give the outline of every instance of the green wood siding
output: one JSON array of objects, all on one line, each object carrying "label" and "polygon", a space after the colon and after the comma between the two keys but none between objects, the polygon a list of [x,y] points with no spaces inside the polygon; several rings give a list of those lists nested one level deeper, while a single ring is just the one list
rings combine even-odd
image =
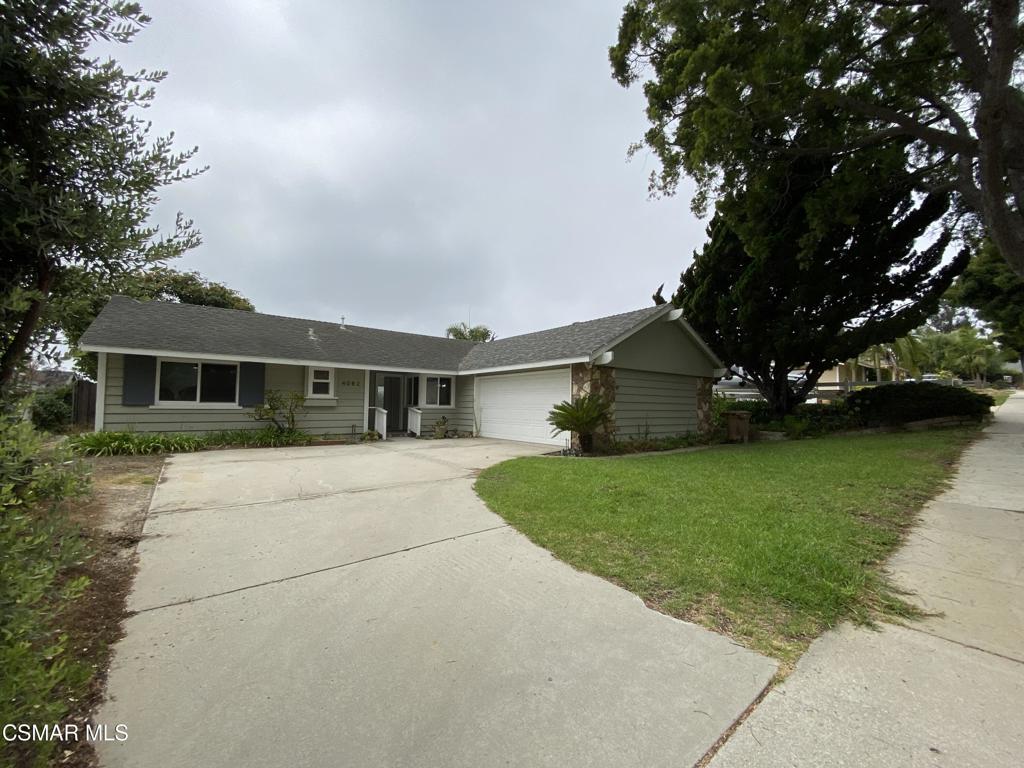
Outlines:
[{"label": "green wood siding", "polygon": [[453,414],[448,417],[454,428],[461,432],[467,432],[475,434],[474,399],[474,376],[458,376],[455,383],[455,406]]},{"label": "green wood siding", "polygon": [[658,319],[613,348],[614,357],[610,365],[620,368],[702,377],[711,377],[713,370],[712,362],[678,323],[668,323]]},{"label": "green wood siding", "polygon": [[[433,426],[442,416],[447,418],[450,429],[462,432],[475,433],[474,405],[474,375],[454,377],[454,396],[453,405],[449,407],[427,406],[419,406],[422,412],[422,430],[424,435],[429,436],[433,434]],[[425,381],[421,380],[421,396],[425,389]]]},{"label": "green wood siding", "polygon": [[613,408],[616,437],[620,439],[671,436],[697,431],[697,389],[698,381],[696,377],[658,372],[616,368],[615,373],[616,392]]},{"label": "green wood siding", "polygon": [[[125,406],[121,404],[124,365],[122,354],[108,354],[105,398],[104,431],[168,432],[204,432],[240,429],[256,429],[266,426],[266,422],[258,422],[251,418],[253,408],[199,409],[178,409],[141,406]],[[314,434],[359,434],[363,431],[364,371],[335,368],[335,400],[320,401],[310,400],[298,423],[300,428]],[[267,364],[266,369],[266,388],[302,392],[305,386],[305,368],[301,366]]]}]

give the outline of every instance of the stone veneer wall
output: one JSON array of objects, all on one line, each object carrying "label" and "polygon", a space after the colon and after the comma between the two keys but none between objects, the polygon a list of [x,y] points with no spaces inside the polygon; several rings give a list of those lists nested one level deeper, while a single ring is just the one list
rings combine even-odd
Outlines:
[{"label": "stone veneer wall", "polygon": [[699,377],[697,385],[697,417],[698,433],[704,436],[710,435],[714,427],[712,409],[713,387],[713,378]]},{"label": "stone veneer wall", "polygon": [[[571,366],[571,390],[573,401],[586,394],[599,394],[610,404],[614,404],[616,389],[614,368],[590,365],[585,363],[576,363]],[[606,428],[595,434],[595,442],[601,441],[615,432],[614,416],[614,408]],[[572,437],[572,444],[575,447],[579,448],[578,435],[574,433]]]}]

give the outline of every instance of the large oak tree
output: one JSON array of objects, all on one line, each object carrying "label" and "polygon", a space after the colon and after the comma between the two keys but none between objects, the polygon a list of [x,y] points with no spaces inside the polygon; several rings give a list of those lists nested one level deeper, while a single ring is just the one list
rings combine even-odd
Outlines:
[{"label": "large oak tree", "polygon": [[[615,77],[624,87],[643,79],[650,127],[644,138],[663,163],[660,173],[652,175],[652,190],[671,193],[684,173],[699,182],[695,208],[702,212],[711,197],[747,185],[747,175],[775,156],[856,151],[893,141],[913,140],[907,164],[934,189],[955,188],[959,204],[978,216],[1013,270],[1024,277],[1024,100],[1021,59],[1024,43],[1020,0],[630,0],[625,7],[616,44],[609,51]],[[831,134],[820,130],[823,120],[835,128]]]}]

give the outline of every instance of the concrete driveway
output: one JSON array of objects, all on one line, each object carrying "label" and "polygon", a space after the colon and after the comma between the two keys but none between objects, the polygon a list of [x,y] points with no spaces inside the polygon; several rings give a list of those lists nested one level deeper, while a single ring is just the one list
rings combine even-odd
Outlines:
[{"label": "concrete driveway", "polygon": [[713,633],[650,611],[632,594],[563,564],[513,530],[483,505],[471,488],[477,470],[508,458],[545,452],[548,447],[482,439],[442,441],[397,440],[375,445],[211,452],[169,458],[146,524],[125,638],[118,645],[98,723],[128,725],[128,741],[99,744],[101,760],[106,766],[616,766],[687,766],[697,761],[770,681],[776,664]]}]

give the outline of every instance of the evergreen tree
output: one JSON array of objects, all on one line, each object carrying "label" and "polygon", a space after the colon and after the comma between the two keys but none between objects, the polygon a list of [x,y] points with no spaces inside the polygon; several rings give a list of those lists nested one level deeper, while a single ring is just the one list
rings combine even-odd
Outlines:
[{"label": "evergreen tree", "polygon": [[[917,240],[948,210],[949,194],[931,193],[916,203],[912,178],[900,168],[899,155],[882,151],[865,164],[864,157],[848,158],[833,167],[819,159],[805,158],[791,164],[765,168],[751,180],[752,186],[721,199],[708,230],[709,240],[683,275],[674,302],[683,309],[687,319],[727,364],[740,366],[779,416],[805,400],[824,371],[878,344],[892,342],[920,325],[937,308],[939,299],[966,264],[967,252],[961,252],[949,265],[940,266],[952,234],[945,228],[928,247],[916,249]],[[851,176],[877,179],[874,191],[847,195],[843,210],[822,216],[821,202],[835,199]],[[795,383],[788,379],[792,370],[801,368],[806,375]]]}]

